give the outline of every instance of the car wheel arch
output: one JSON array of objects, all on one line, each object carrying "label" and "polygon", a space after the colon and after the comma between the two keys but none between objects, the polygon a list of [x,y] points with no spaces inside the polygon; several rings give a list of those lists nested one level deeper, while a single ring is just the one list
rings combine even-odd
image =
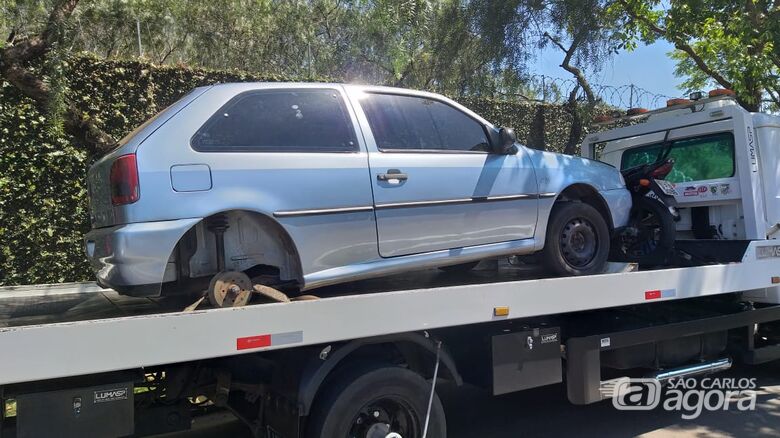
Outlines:
[{"label": "car wheel arch", "polygon": [[614,229],[614,225],[612,215],[609,207],[606,201],[596,188],[586,183],[575,183],[568,186],[557,195],[553,204],[560,202],[569,202],[573,201],[584,202],[597,210],[604,219],[611,233]]},{"label": "car wheel arch", "polygon": [[277,266],[280,270],[286,267],[300,285],[303,285],[303,273],[300,255],[297,246],[290,235],[284,227],[270,215],[261,211],[243,208],[236,208],[234,209],[228,209],[212,212],[196,223],[182,235],[173,251],[176,252],[180,244],[187,235],[200,226],[204,227],[208,218],[218,215],[227,215],[230,217],[237,215],[246,215],[254,219],[253,223],[260,227],[260,231],[271,237],[271,241],[278,245],[278,251],[286,254],[285,261],[286,266]]}]

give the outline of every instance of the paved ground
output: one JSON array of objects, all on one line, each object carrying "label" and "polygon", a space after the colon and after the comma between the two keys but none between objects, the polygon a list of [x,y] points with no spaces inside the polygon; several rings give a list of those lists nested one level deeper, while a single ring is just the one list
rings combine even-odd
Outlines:
[{"label": "paved ground", "polygon": [[[572,406],[566,399],[564,386],[557,385],[504,396],[494,397],[473,387],[460,388],[442,387],[440,393],[448,419],[449,436],[455,438],[554,437],[558,436],[577,437],[684,437],[688,438],[713,437],[780,437],[780,362],[756,367],[742,367],[717,376],[722,377],[756,377],[760,388],[755,412],[739,412],[735,409],[716,412],[706,412],[694,420],[682,420],[679,413],[664,411],[660,408],[649,412],[618,412],[609,401],[587,406]],[[249,436],[240,424],[224,415],[198,419],[195,429],[185,434],[176,434],[177,437],[242,437]]]}]

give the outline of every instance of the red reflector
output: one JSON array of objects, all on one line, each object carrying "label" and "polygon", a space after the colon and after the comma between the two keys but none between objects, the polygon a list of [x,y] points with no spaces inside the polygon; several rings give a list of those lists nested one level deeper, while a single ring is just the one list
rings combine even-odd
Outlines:
[{"label": "red reflector", "polygon": [[661,290],[654,290],[650,291],[646,291],[645,294],[645,299],[648,300],[661,298],[662,294]]},{"label": "red reflector", "polygon": [[112,164],[109,178],[111,190],[112,205],[121,205],[134,203],[139,199],[140,195],[136,158],[136,154],[129,154],[118,157]]},{"label": "red reflector", "polygon": [[271,334],[262,335],[239,338],[237,338],[236,345],[237,350],[241,350],[258,348],[267,347],[271,345]]}]

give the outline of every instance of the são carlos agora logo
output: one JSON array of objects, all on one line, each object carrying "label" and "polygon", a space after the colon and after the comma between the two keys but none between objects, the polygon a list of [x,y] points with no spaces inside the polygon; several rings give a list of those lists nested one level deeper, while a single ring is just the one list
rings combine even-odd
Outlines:
[{"label": "s\u00e3o carlos agora logo", "polygon": [[681,419],[691,420],[699,417],[703,411],[724,411],[728,410],[751,411],[755,410],[757,385],[755,378],[715,378],[707,377],[702,379],[682,378],[663,382],[652,378],[621,378],[602,383],[601,393],[603,398],[612,398],[613,405],[617,410],[632,411],[649,411],[661,407],[667,411],[681,412]]}]

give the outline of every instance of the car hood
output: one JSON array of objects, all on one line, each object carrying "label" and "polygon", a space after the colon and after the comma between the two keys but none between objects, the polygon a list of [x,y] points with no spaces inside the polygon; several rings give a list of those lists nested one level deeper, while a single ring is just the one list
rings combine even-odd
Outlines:
[{"label": "car hood", "polygon": [[613,166],[596,160],[582,157],[525,148],[535,168],[541,191],[556,192],[574,183],[586,183],[600,190],[611,190],[625,187],[620,171]]}]

